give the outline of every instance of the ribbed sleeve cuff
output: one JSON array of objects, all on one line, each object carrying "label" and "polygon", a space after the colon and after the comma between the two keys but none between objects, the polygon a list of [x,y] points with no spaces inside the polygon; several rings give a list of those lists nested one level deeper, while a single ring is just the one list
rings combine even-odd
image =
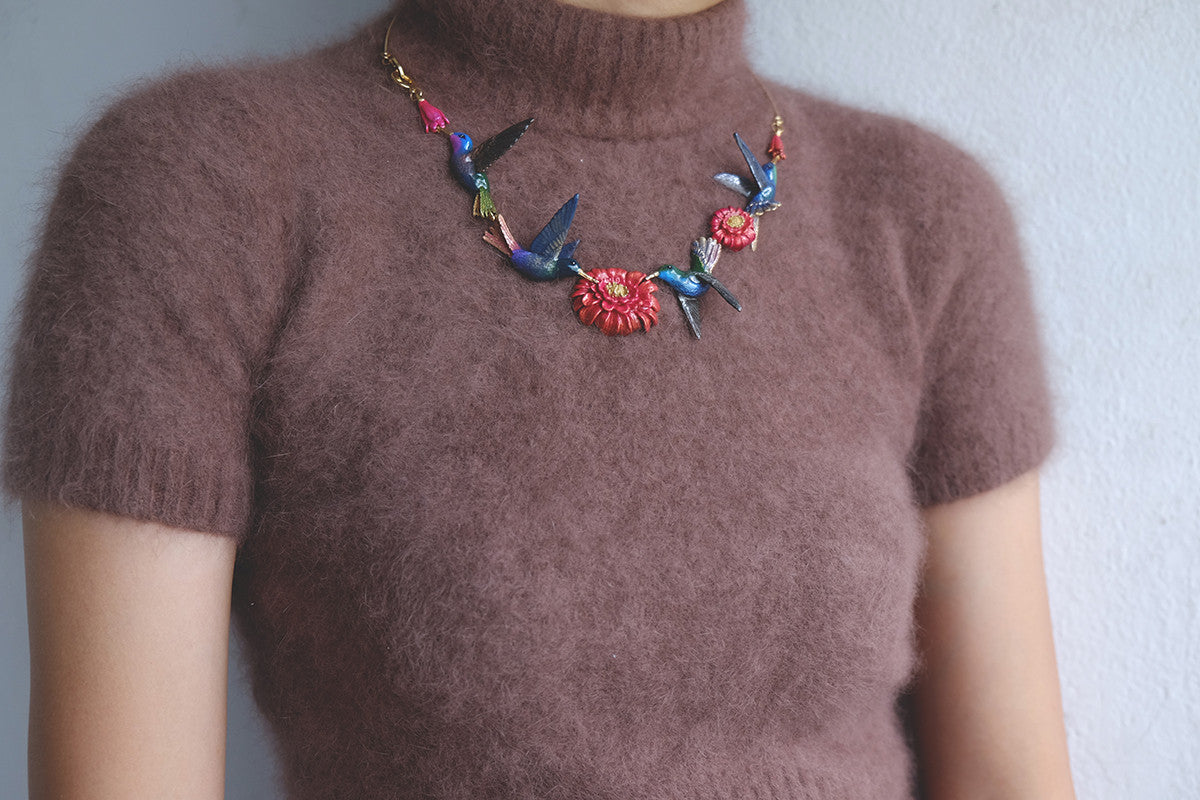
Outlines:
[{"label": "ribbed sleeve cuff", "polygon": [[[917,504],[921,507],[937,505],[968,497],[998,487],[1043,464],[1055,447],[1056,435],[1052,420],[1045,418],[1040,427],[1022,429],[1011,433],[1006,438],[990,440],[988,450],[977,447],[957,449],[940,461],[935,457],[932,461],[938,465],[936,469],[916,470],[911,471],[911,480]],[[964,460],[964,455],[972,459],[968,462]]]},{"label": "ribbed sleeve cuff", "polygon": [[33,441],[6,440],[0,487],[7,507],[26,497],[55,501],[71,507],[95,510],[190,530],[231,536],[242,542],[247,532],[252,484],[244,465],[223,463],[219,457],[153,447],[132,438],[106,433],[83,439],[76,438]]}]

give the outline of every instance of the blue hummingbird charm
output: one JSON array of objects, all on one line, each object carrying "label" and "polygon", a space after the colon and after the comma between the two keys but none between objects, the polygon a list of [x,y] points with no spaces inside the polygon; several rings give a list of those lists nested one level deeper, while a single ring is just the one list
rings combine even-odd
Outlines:
[{"label": "blue hummingbird charm", "polygon": [[571,275],[587,278],[583,270],[572,256],[581,240],[567,241],[568,232],[574,216],[580,195],[576,194],[566,201],[536,236],[528,249],[522,248],[510,231],[502,216],[497,218],[498,235],[491,229],[483,238],[509,257],[512,264],[521,274],[535,281],[548,281]]},{"label": "blue hummingbird charm", "polygon": [[669,264],[647,277],[657,277],[671,288],[679,302],[681,309],[694,337],[700,339],[701,333],[698,298],[712,288],[737,311],[741,311],[741,304],[731,292],[711,274],[721,252],[721,244],[712,238],[702,237],[691,244],[691,270],[681,270]]},{"label": "blue hummingbird charm", "polygon": [[533,118],[528,118],[507,128],[477,146],[467,133],[455,132],[449,135],[452,149],[451,160],[452,170],[463,187],[474,194],[473,215],[495,220],[498,212],[492,197],[486,171],[496,160],[513,147],[533,122]]},{"label": "blue hummingbird charm", "polygon": [[734,136],[753,178],[748,179],[732,173],[720,173],[714,176],[716,181],[726,187],[741,194],[748,199],[744,210],[756,216],[779,208],[780,204],[774,200],[776,194],[777,168],[773,160],[762,165],[741,137],[735,131]]}]

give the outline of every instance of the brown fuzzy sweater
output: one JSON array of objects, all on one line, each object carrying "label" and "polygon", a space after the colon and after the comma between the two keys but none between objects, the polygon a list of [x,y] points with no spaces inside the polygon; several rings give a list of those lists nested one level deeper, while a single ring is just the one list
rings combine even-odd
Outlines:
[{"label": "brown fuzzy sweater", "polygon": [[[484,243],[467,194],[449,175],[447,139],[423,133],[410,103],[378,66],[385,16],[349,40],[300,58],[172,75],[121,100],[90,130],[67,163],[21,298],[6,419],[3,486],[9,501],[25,494],[239,539],[234,612],[250,658],[256,699],[275,733],[289,797],[616,800],[895,800],[911,796],[911,760],[894,705],[915,667],[911,608],[923,558],[919,508],[987,490],[1040,463],[1052,444],[1052,423],[1028,281],[1008,212],[991,179],[965,154],[921,128],[771,85],[787,125],[777,210],[763,217],[759,248],[723,255],[716,272],[743,303],[740,315],[712,292],[701,299],[705,338],[693,340],[665,286],[659,325],[647,334],[608,338],[574,318],[570,282],[531,283]],[[614,18],[541,0],[412,0],[401,7],[392,47],[432,100],[479,140],[528,115],[535,125],[489,172],[498,202],[524,244],[575,191],[582,195],[573,231],[584,268],[680,265],[713,211],[741,200],[710,176],[747,170],[731,135],[739,130],[762,159],[772,113],[744,58],[742,0],[674,21]]]}]

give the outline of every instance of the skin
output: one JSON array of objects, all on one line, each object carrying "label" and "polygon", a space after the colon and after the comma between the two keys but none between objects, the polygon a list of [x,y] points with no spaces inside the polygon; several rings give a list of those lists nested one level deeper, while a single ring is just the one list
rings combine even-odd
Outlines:
[{"label": "skin", "polygon": [[230,597],[235,549],[232,539],[29,500],[23,504],[31,673],[29,732],[29,792],[31,800],[144,798],[213,799],[223,797]]},{"label": "skin", "polygon": [[1042,555],[1038,473],[1032,471],[994,490],[924,511],[928,548],[923,581],[915,612],[924,667],[915,688],[919,762],[930,800],[951,800],[960,798],[1070,800],[1075,798],[1070,771]]},{"label": "skin", "polygon": [[[47,503],[25,502],[24,518],[32,679],[29,746],[30,800],[103,800],[148,797],[207,800],[223,797],[230,589],[235,551],[232,539]],[[924,668],[916,686],[919,762],[932,800],[1069,800],[1073,799],[1041,553],[1038,478],[1033,471],[1001,487],[923,512],[929,544],[917,615]]]}]

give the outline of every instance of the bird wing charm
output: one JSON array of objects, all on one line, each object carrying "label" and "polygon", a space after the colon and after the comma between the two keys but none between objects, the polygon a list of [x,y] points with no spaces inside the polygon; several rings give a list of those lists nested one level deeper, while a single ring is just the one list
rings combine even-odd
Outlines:
[{"label": "bird wing charm", "polygon": [[563,246],[558,258],[558,262],[568,261],[572,260],[574,252],[581,242],[581,239],[577,239],[563,245]]},{"label": "bird wing charm", "polygon": [[472,154],[474,164],[476,172],[484,172],[505,153],[510,150],[528,129],[535,118],[529,118],[510,126],[479,145]]},{"label": "bird wing charm", "polygon": [[712,274],[714,268],[720,255],[721,249],[719,242],[710,237],[703,237],[692,242],[690,259],[692,270],[690,275],[703,283],[706,287],[710,286],[728,303],[738,311],[742,310],[741,304],[733,294],[719,281]]},{"label": "bird wing charm", "polygon": [[693,336],[697,339],[701,339],[701,328],[699,306],[698,300],[687,296],[677,291],[674,293],[677,299],[686,322]]},{"label": "bird wing charm", "polygon": [[575,193],[555,214],[534,239],[529,250],[540,255],[557,259],[566,243],[566,239],[576,211],[579,195]]},{"label": "bird wing charm", "polygon": [[566,242],[579,199],[577,194],[566,201],[537,235],[527,250],[519,246],[511,247],[511,261],[514,267],[525,276],[538,281],[546,281],[570,274],[584,276],[583,270],[572,257],[580,241]]},{"label": "bird wing charm", "polygon": [[775,164],[770,162],[763,166],[758,160],[739,134],[734,132],[735,140],[751,173],[752,181],[731,173],[719,173],[713,177],[716,181],[747,198],[746,211],[756,216],[776,209],[781,205],[775,201],[777,174]]},{"label": "bird wing charm", "polygon": [[690,253],[690,260],[691,270],[695,273],[706,273],[711,274],[720,257],[721,249],[719,242],[710,237],[702,237],[692,242]]},{"label": "bird wing charm", "polygon": [[724,173],[719,173],[713,176],[716,181],[727,188],[740,194],[744,197],[748,199],[757,193],[757,185],[751,180],[735,174],[726,172]]}]

